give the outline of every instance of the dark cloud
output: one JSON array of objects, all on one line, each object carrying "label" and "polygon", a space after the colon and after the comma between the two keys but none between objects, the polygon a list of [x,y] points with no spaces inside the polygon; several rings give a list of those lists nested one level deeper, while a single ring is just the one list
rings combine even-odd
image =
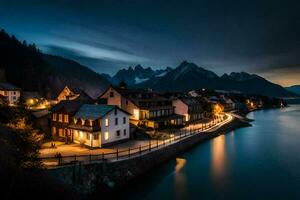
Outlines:
[{"label": "dark cloud", "polygon": [[103,73],[110,73],[117,70],[122,66],[125,68],[129,65],[134,65],[134,63],[121,62],[117,61],[100,59],[92,58],[84,56],[83,56],[78,52],[76,50],[68,49],[58,46],[52,45],[48,45],[43,47],[49,54],[59,56],[64,55],[64,57],[74,60],[75,60],[84,65],[88,66],[95,71],[100,74]]},{"label": "dark cloud", "polygon": [[[113,72],[122,67],[139,63],[143,65],[160,67],[169,66],[175,66],[183,60],[189,60],[219,73],[234,71],[249,71],[255,73],[267,74],[275,80],[276,75],[275,71],[283,68],[285,74],[295,73],[298,69],[300,58],[299,54],[300,50],[300,19],[299,14],[300,2],[295,0],[192,0],[186,1],[162,0],[113,0],[107,1],[91,0],[87,1],[73,0],[26,0],[1,0],[0,23],[10,32],[43,46],[52,45],[57,49],[49,48],[49,53],[58,52],[62,55],[72,58],[98,71]],[[280,77],[284,77],[284,74],[280,73]]]}]

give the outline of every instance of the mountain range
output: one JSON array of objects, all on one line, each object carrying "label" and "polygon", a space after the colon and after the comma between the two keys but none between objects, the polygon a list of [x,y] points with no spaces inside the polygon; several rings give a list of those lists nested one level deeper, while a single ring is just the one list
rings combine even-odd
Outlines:
[{"label": "mountain range", "polygon": [[98,97],[111,83],[117,86],[123,79],[130,87],[137,88],[151,88],[157,91],[167,92],[177,91],[182,92],[201,88],[242,92],[250,94],[258,94],[281,97],[289,97],[296,96],[294,88],[288,88],[290,91],[257,75],[244,72],[226,74],[219,76],[213,72],[198,66],[196,64],[185,61],[175,68],[168,67],[164,69],[154,70],[150,67],[145,68],[140,65],[126,69],[121,69],[113,76],[106,74],[99,74],[84,66],[72,60],[57,56],[44,54],[33,44],[28,45],[25,41],[21,42],[1,29],[0,34],[0,81],[7,81],[23,89],[23,91],[36,91],[40,94],[48,98],[54,98],[62,88],[66,85],[84,90],[92,97]]},{"label": "mountain range", "polygon": [[86,67],[74,61],[58,56],[44,54],[33,44],[27,44],[26,41],[20,42],[15,37],[8,34],[2,29],[0,32],[0,69],[2,81],[7,81],[19,87],[24,91],[36,91],[40,94],[48,98],[54,98],[65,85],[67,85],[84,90],[92,97],[96,97],[105,90],[110,83],[104,79],[100,75]]},{"label": "mountain range", "polygon": [[172,70],[170,67],[163,69],[154,70],[150,67],[144,68],[140,65],[136,65],[135,67],[130,67],[127,69],[122,69],[117,72],[114,76],[110,76],[109,74],[101,74],[101,76],[110,82],[115,85],[118,85],[121,81],[125,81],[127,85],[133,85],[141,83],[150,79],[158,77],[163,76],[167,73]]},{"label": "mountain range", "polygon": [[[152,77],[140,82],[134,81],[134,76],[130,76],[126,77],[126,72],[131,71],[136,71],[131,68],[119,71],[114,77],[119,76],[119,74],[123,74],[122,79],[129,85],[136,88],[150,88],[157,91],[166,92],[183,92],[196,89],[205,88],[207,89],[222,90],[240,92],[251,94],[259,94],[263,95],[280,97],[293,96],[297,96],[293,93],[288,91],[281,86],[273,83],[257,75],[244,72],[234,72],[220,76],[213,72],[198,66],[196,64],[184,61],[177,67],[173,69],[169,68],[159,75],[153,77],[152,70],[138,66],[139,71],[144,70],[143,74],[147,74],[147,70],[152,72],[149,76],[144,75],[143,77]],[[128,79],[131,82],[127,82]]]},{"label": "mountain range", "polygon": [[295,85],[293,86],[287,87],[285,88],[289,91],[297,94],[300,95],[300,85]]}]

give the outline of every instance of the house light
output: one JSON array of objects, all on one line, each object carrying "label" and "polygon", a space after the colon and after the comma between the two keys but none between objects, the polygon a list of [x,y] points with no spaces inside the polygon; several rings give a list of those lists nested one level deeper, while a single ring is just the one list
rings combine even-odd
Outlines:
[{"label": "house light", "polygon": [[104,139],[107,140],[109,139],[109,133],[106,131],[104,134]]},{"label": "house light", "polygon": [[34,104],[34,100],[33,99],[29,99],[29,104],[32,105]]},{"label": "house light", "polygon": [[105,126],[109,126],[109,121],[106,117],[105,122]]},{"label": "house light", "polygon": [[139,110],[138,109],[134,109],[133,111],[133,115],[134,119],[139,120]]},{"label": "house light", "polygon": [[184,114],[185,118],[185,121],[189,121],[189,115],[188,114]]},{"label": "house light", "polygon": [[80,131],[80,138],[83,139],[83,133],[84,132]]}]

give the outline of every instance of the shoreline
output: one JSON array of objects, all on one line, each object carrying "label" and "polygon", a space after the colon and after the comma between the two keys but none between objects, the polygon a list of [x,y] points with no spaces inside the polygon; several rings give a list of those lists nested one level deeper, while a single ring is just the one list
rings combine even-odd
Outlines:
[{"label": "shoreline", "polygon": [[253,120],[246,118],[245,119],[250,121],[248,122],[242,121],[240,119],[234,118],[231,122],[223,126],[218,129],[213,131],[206,134],[205,133],[205,137],[201,137],[200,140],[197,141],[193,144],[179,151],[175,155],[164,160],[154,165],[149,169],[145,170],[144,172],[137,175],[133,178],[124,182],[122,181],[116,184],[115,188],[110,188],[110,192],[120,191],[124,191],[127,188],[131,186],[135,183],[137,183],[142,179],[143,175],[149,172],[150,171],[155,170],[156,167],[176,158],[178,155],[183,154],[192,149],[196,146],[199,145],[204,142],[219,136],[222,135],[228,134],[232,131],[239,129],[239,128],[250,127],[251,125],[249,122]]},{"label": "shoreline", "polygon": [[196,134],[183,140],[144,155],[125,160],[121,160],[114,162],[108,162],[84,164],[79,163],[75,165],[44,170],[46,174],[69,187],[73,188],[78,192],[82,194],[92,194],[95,192],[104,190],[107,193],[113,193],[118,191],[122,192],[135,183],[138,183],[145,174],[153,170],[158,166],[175,158],[179,155],[184,153],[205,141],[230,132],[239,128],[251,126],[251,125],[245,116],[243,121],[235,116],[232,121],[220,127],[216,130],[201,134]]}]

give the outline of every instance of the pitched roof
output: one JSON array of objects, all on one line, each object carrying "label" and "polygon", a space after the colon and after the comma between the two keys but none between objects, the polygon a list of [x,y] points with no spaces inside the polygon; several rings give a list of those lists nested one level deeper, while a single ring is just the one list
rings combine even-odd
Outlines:
[{"label": "pitched roof", "polygon": [[80,107],[81,106],[84,104],[82,101],[76,100],[64,100],[60,102],[54,106],[51,110],[53,112],[55,112],[59,110],[64,108],[65,110],[66,108],[66,112],[70,114],[74,114]]},{"label": "pitched roof", "polygon": [[61,90],[60,91],[56,96],[56,97],[60,95],[65,88],[68,88],[71,92],[75,94],[79,94],[80,96],[84,96],[92,100],[94,99],[88,95],[83,89],[74,87],[71,87],[67,85]]},{"label": "pitched roof", "polygon": [[103,104],[96,105],[94,104],[83,104],[75,115],[75,118],[90,119],[94,120],[95,119],[101,118],[111,111],[117,108],[116,106]]},{"label": "pitched roof", "polygon": [[0,90],[19,90],[21,89],[9,83],[4,82],[0,82]]}]

